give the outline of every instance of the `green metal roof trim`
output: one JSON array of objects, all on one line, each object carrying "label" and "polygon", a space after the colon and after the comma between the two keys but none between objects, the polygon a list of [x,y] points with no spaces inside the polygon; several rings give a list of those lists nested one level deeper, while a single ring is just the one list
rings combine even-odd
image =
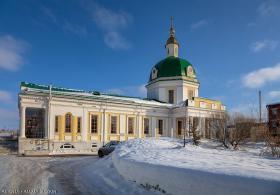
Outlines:
[{"label": "green metal roof trim", "polygon": [[[68,92],[85,93],[91,93],[95,95],[100,95],[100,92],[96,91],[91,92],[87,92],[83,90],[79,90],[75,89],[64,88],[52,86],[51,89],[53,91]],[[50,85],[43,85],[31,83],[25,82],[21,82],[21,87],[26,87],[36,89],[46,90],[50,90]]]},{"label": "green metal roof trim", "polygon": [[[130,103],[137,104],[150,104],[150,105],[158,107],[163,106],[170,106],[170,104],[143,98],[138,98],[126,96],[112,95],[113,94],[108,95],[100,94],[96,95],[92,93],[89,95],[86,93],[71,93],[63,91],[53,91],[51,96],[58,97],[69,98],[79,100],[86,100],[90,101],[92,100],[101,101],[105,100],[111,102],[119,103],[122,102],[122,104],[132,104]],[[36,90],[28,90],[26,91],[24,90],[19,93],[21,95],[34,95],[32,94],[39,95],[47,95],[49,94],[48,90],[44,90],[46,89],[45,87],[47,86],[42,86],[42,88],[31,88]],[[146,101],[147,102],[142,102],[142,101]],[[160,104],[155,104],[155,103],[159,103]],[[35,83],[33,86],[36,85]],[[117,99],[113,98],[116,97]],[[136,102],[139,101],[141,102]]]},{"label": "green metal roof trim", "polygon": [[157,78],[164,77],[182,76],[186,76],[187,77],[186,73],[186,69],[188,66],[192,66],[194,72],[194,76],[196,74],[194,69],[191,63],[186,60],[181,58],[175,57],[170,56],[162,60],[156,64],[153,68],[151,72],[149,81],[152,81],[152,72],[154,68],[156,68],[158,72],[157,73]]},{"label": "green metal roof trim", "polygon": [[[114,97],[127,98],[133,98],[141,100],[151,101],[155,101],[157,100],[150,100],[146,98],[135,97],[133,96],[128,96],[115,94],[101,93],[97,91],[89,91],[89,92],[82,90],[72,89],[56,87],[52,86],[52,91],[55,92],[65,92],[82,93],[90,93],[90,94],[98,96],[103,95]],[[21,87],[25,87],[34,89],[43,90],[50,90],[50,86],[48,85],[43,85],[31,83],[25,82],[21,82]],[[161,103],[162,102],[158,101],[157,102]]]}]

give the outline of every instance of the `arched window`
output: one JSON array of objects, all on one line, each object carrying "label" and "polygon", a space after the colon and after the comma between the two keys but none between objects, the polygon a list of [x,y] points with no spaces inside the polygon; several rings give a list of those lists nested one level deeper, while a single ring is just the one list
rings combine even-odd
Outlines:
[{"label": "arched window", "polygon": [[69,113],[68,112],[65,116],[65,132],[67,133],[71,133],[71,123],[72,115]]}]

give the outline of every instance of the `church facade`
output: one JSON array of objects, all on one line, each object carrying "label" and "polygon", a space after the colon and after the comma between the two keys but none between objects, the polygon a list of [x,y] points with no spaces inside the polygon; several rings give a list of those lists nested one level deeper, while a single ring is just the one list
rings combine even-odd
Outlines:
[{"label": "church facade", "polygon": [[44,154],[44,155],[67,154],[95,154],[98,148],[103,145],[112,140],[124,141],[129,139],[151,137],[157,137],[166,136],[170,137],[181,138],[185,135],[190,136],[190,128],[194,128],[202,137],[211,138],[210,123],[213,119],[219,119],[224,116],[226,108],[220,101],[199,97],[199,83],[193,65],[186,60],[178,57],[179,44],[175,37],[175,31],[172,23],[171,25],[169,37],[165,45],[167,57],[152,67],[149,80],[146,86],[147,90],[147,98],[139,98],[108,94],[102,93],[95,91],[87,91],[44,85],[22,82],[20,88],[18,105],[20,113],[20,123],[19,154],[28,155]]}]

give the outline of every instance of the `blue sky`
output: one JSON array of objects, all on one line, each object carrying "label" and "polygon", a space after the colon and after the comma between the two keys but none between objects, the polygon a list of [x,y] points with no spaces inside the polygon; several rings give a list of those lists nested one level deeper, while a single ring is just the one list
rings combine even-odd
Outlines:
[{"label": "blue sky", "polygon": [[280,0],[232,0],[191,0],[185,1],[165,0],[143,1],[116,0],[96,1],[85,0],[79,1],[70,0],[60,1],[50,0],[46,1],[26,0],[19,1],[13,0],[0,0],[0,128],[18,128],[17,96],[21,80],[43,84],[53,84],[58,86],[88,90],[95,90],[144,97],[145,91],[144,86],[147,82],[152,66],[165,57],[164,45],[168,37],[170,15],[174,16],[176,36],[180,44],[179,57],[187,59],[193,64],[200,82],[200,96],[222,100],[229,111],[237,111],[249,113],[256,110],[258,90],[262,90],[264,103],[280,101]]}]

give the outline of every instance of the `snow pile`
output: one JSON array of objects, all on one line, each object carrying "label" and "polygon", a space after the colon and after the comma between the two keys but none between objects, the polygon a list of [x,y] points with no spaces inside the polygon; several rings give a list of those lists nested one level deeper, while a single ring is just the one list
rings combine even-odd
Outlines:
[{"label": "snow pile", "polygon": [[79,171],[77,179],[79,180],[88,181],[84,182],[84,186],[87,191],[88,192],[83,194],[115,194],[122,195],[133,194],[144,195],[155,194],[152,192],[150,192],[142,188],[134,182],[125,180],[122,176],[118,173],[113,164],[111,155],[103,158],[99,160],[95,163],[89,164],[83,167],[83,169]]},{"label": "snow pile", "polygon": [[168,193],[175,194],[211,194],[280,194],[280,159],[270,159],[258,156],[253,152],[224,150],[207,147],[207,143],[200,146],[195,146],[188,143],[184,149],[181,144],[177,139],[165,138],[158,139],[154,138],[147,139],[138,139],[130,140],[120,145],[113,154],[113,162],[120,174],[128,180],[135,181],[139,184],[153,186],[158,186],[159,190],[163,190]]}]

